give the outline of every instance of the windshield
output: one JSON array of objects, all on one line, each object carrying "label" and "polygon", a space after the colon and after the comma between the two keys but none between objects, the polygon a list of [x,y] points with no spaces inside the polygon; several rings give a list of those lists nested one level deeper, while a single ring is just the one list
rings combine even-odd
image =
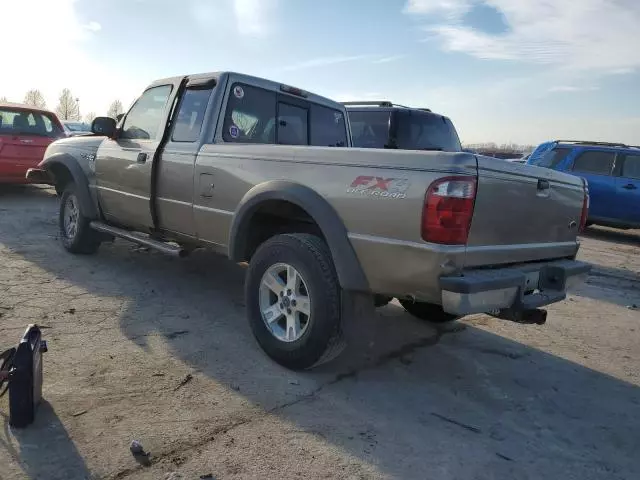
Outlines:
[{"label": "windshield", "polygon": [[0,111],[0,135],[21,135],[40,136],[54,138],[58,138],[64,135],[58,124],[47,114],[42,112],[14,109],[3,107]]},{"label": "windshield", "polygon": [[348,114],[351,126],[353,147],[362,148],[385,148],[389,140],[389,129],[390,111],[355,111],[349,110]]},{"label": "windshield", "polygon": [[416,111],[399,111],[396,118],[397,124],[397,147],[401,149],[420,150],[437,150],[453,152],[457,152],[461,151],[461,145],[456,131],[451,121],[447,118],[433,113]]}]

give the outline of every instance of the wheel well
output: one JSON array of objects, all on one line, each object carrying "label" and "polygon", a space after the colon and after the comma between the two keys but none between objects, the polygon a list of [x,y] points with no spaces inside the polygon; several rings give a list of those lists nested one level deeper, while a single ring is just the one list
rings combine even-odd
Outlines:
[{"label": "wheel well", "polygon": [[286,233],[306,233],[315,235],[326,241],[320,228],[311,215],[301,207],[291,202],[283,200],[268,200],[260,204],[247,221],[246,226],[241,234],[244,238],[244,247],[240,252],[243,260],[249,261],[259,246],[273,236]]},{"label": "wheel well", "polygon": [[66,166],[60,163],[53,163],[48,169],[54,177],[54,183],[57,194],[61,195],[65,188],[69,183],[73,182],[73,177],[71,173]]}]

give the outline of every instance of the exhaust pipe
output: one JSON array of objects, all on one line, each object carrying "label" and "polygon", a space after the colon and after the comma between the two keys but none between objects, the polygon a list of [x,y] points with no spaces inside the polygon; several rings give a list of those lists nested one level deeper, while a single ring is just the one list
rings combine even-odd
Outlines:
[{"label": "exhaust pipe", "polygon": [[515,322],[521,324],[530,324],[543,325],[546,323],[547,315],[547,311],[543,309],[537,309],[515,310],[511,308],[497,310],[486,313],[496,318]]}]

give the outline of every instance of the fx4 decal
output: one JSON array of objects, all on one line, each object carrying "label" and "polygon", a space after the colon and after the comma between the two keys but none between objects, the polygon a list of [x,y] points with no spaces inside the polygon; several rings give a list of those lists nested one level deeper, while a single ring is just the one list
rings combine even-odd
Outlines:
[{"label": "fx4 decal", "polygon": [[407,178],[388,178],[369,176],[358,176],[347,189],[347,193],[381,197],[395,199],[402,199],[406,198],[406,192],[411,184]]}]

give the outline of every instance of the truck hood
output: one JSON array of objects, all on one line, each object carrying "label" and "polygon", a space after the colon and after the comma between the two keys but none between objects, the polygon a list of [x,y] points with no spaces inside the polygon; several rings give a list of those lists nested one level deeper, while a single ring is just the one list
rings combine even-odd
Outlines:
[{"label": "truck hood", "polygon": [[87,159],[92,158],[105,138],[104,136],[95,136],[85,136],[71,137],[55,141],[49,145],[40,164],[41,168],[46,166],[52,158],[61,154],[67,154],[72,156],[84,167]]},{"label": "truck hood", "polygon": [[95,155],[100,145],[106,137],[90,135],[92,136],[83,136],[71,137],[55,141],[49,145],[38,167],[46,169],[56,162],[62,157],[72,157],[82,169],[91,183],[94,177]]},{"label": "truck hood", "polygon": [[71,148],[84,150],[88,150],[93,152],[97,151],[99,146],[105,138],[104,136],[90,135],[83,135],[79,136],[74,136],[58,140],[52,144],[64,150]]}]

